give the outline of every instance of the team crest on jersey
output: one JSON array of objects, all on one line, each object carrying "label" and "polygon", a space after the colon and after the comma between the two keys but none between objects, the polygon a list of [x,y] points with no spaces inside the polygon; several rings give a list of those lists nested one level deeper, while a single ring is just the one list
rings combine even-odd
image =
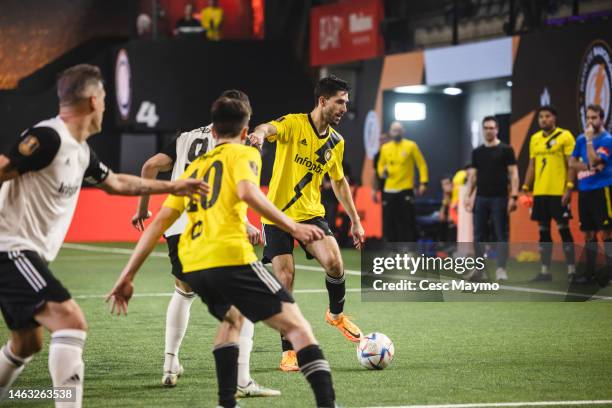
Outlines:
[{"label": "team crest on jersey", "polygon": [[325,161],[328,162],[331,160],[332,156],[332,151],[331,149],[327,149],[324,154]]},{"label": "team crest on jersey", "polygon": [[604,41],[600,40],[595,40],[588,48],[581,63],[578,85],[580,123],[586,128],[586,107],[590,104],[596,104],[602,107],[604,114],[604,126],[606,129],[610,127],[612,112],[612,52],[608,44]]},{"label": "team crest on jersey", "polygon": [[251,169],[255,175],[255,176],[259,176],[259,172],[257,164],[253,161],[249,161],[249,165]]},{"label": "team crest on jersey", "polygon": [[40,145],[39,140],[33,135],[27,135],[18,146],[18,150],[21,155],[25,156],[29,156],[33,154],[37,150]]}]

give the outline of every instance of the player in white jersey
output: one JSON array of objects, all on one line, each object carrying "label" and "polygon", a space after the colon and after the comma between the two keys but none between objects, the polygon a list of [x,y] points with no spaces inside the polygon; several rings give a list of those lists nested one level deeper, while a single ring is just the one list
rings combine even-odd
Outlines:
[{"label": "player in white jersey", "polygon": [[[183,373],[183,368],[179,361],[179,350],[188,325],[191,305],[196,295],[183,279],[182,268],[178,256],[178,241],[187,224],[187,213],[185,212],[164,233],[168,247],[168,252],[172,267],[172,273],[175,277],[175,290],[168,305],[166,316],[165,349],[162,385],[166,387],[176,387],[178,377]],[[171,180],[178,179],[193,160],[214,148],[214,140],[212,136],[212,125],[180,133],[158,153],[144,163],[141,174],[143,178],[156,178],[159,172],[172,171]],[[245,319],[240,334],[239,344],[238,397],[279,396],[281,391],[269,389],[260,385],[251,378],[249,366],[253,341],[254,327],[253,323]],[[149,196],[140,197],[137,211],[132,220],[132,224],[140,231],[144,231],[144,221],[152,215],[148,209]],[[250,107],[248,96],[239,90],[226,90],[221,96],[240,100]],[[256,245],[261,243],[260,231],[246,221],[250,243]]]},{"label": "player in white jersey", "polygon": [[41,122],[25,131],[10,151],[0,156],[0,260],[0,309],[12,337],[0,350],[0,401],[35,353],[41,351],[43,340],[43,326],[51,333],[49,352],[49,369],[54,387],[69,387],[71,394],[70,401],[56,401],[56,407],[82,407],[84,366],[82,352],[86,336],[87,325],[82,312],[67,290],[48,268],[48,263],[54,260],[62,244],[71,221],[83,181],[95,185],[111,194],[132,195],[167,193],[187,195],[208,191],[208,186],[196,180],[185,180],[178,182],[147,180],[134,176],[114,173],[98,159],[85,140],[101,131],[105,93],[100,72],[97,67],[84,64],[67,69],[59,77],[57,87],[60,104],[58,116]]}]

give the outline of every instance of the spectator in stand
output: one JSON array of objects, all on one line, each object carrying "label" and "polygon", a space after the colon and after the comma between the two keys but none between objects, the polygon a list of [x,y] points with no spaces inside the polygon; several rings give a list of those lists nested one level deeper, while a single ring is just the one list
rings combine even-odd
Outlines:
[{"label": "spectator in stand", "polygon": [[201,34],[205,31],[202,26],[198,20],[193,17],[193,7],[191,3],[185,5],[184,11],[184,15],[181,19],[177,21],[174,32],[175,36],[181,36],[188,35]]},{"label": "spectator in stand", "polygon": [[206,31],[206,36],[208,40],[215,41],[219,41],[221,38],[221,26],[223,22],[223,10],[218,4],[218,0],[209,0],[209,5],[202,10],[201,15],[201,25]]}]

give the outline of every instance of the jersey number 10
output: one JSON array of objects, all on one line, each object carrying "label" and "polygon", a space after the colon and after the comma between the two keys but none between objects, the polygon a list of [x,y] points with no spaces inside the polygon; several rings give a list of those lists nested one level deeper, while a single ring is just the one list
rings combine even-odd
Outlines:
[{"label": "jersey number 10", "polygon": [[[220,161],[215,161],[205,172],[202,178],[202,180],[210,185],[211,189],[210,200],[208,195],[202,195],[200,199],[200,204],[203,210],[210,209],[217,201],[219,197],[223,172],[223,163]],[[202,232],[202,221],[200,220],[193,225],[192,232],[192,239],[198,238]],[[187,212],[194,212],[198,211],[197,201],[192,200],[187,208]],[[190,175],[190,178],[197,178],[197,170]],[[211,172],[214,168],[214,179],[210,181]]]}]

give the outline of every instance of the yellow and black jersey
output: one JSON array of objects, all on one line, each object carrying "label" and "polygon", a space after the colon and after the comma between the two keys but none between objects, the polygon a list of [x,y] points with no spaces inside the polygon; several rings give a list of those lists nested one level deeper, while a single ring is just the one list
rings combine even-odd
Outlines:
[{"label": "yellow and black jersey", "polygon": [[574,148],[575,142],[573,135],[567,130],[560,128],[556,128],[549,135],[545,135],[543,131],[539,131],[531,136],[529,148],[530,154],[530,159],[534,159],[535,165],[534,184],[533,195],[563,195],[566,183],[567,165],[567,159],[572,153]]},{"label": "yellow and black jersey", "polygon": [[[344,178],[344,174],[342,165],[344,150],[344,140],[340,134],[330,127],[324,135],[319,134],[309,114],[289,114],[269,123],[277,128],[277,134],[267,138],[271,142],[276,142],[276,151],[273,172],[269,187],[268,198],[289,217],[298,222],[326,215],[321,203],[320,190],[324,175],[328,172],[332,180],[340,180]],[[266,224],[274,224],[270,221],[262,217],[262,222]]]},{"label": "yellow and black jersey", "polygon": [[418,146],[415,142],[403,138],[400,142],[390,141],[382,145],[377,166],[377,173],[379,177],[384,178],[384,192],[396,192],[414,188],[415,164],[418,169],[421,183],[428,183],[428,167]]},{"label": "yellow and black jersey", "polygon": [[233,143],[224,143],[192,162],[180,178],[196,178],[204,180],[210,185],[211,191],[197,200],[186,197],[168,196],[163,205],[181,212],[185,210],[188,216],[188,224],[180,238],[178,246],[178,254],[184,273],[216,267],[244,265],[257,261],[257,257],[252,246],[248,240],[245,222],[247,210],[247,204],[239,199],[237,192],[238,182],[245,180],[259,185],[260,180],[261,158],[260,154],[255,148]]}]

